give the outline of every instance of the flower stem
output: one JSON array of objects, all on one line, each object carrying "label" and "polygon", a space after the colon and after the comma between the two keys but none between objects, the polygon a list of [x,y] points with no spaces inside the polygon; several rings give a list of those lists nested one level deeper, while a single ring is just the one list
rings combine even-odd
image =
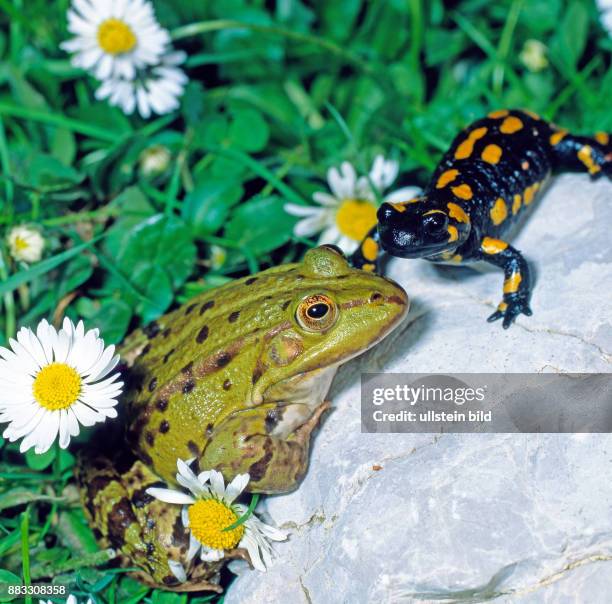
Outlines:
[{"label": "flower stem", "polygon": [[[4,294],[5,318],[5,332],[7,341],[15,335],[16,325],[15,303],[12,291],[9,291]],[[5,281],[9,278],[7,263],[5,262],[4,251],[0,248],[0,280]]]},{"label": "flower stem", "polygon": [[[28,586],[31,584],[30,569],[29,533],[29,507],[27,507],[21,516],[21,523],[20,527],[21,533],[22,573],[24,586]],[[24,600],[26,604],[32,604],[32,598],[30,595],[26,595]]]},{"label": "flower stem", "polygon": [[259,500],[260,495],[256,493],[252,495],[251,501],[245,513],[240,517],[232,524],[226,528],[222,529],[222,532],[231,531],[238,527],[248,520],[248,519],[252,514]]}]

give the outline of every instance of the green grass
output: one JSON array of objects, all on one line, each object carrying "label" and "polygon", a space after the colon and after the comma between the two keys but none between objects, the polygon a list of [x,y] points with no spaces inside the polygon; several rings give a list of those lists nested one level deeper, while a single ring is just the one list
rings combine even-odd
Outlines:
[{"label": "green grass", "polygon": [[[283,202],[308,203],[314,190],[325,190],[325,170],[347,159],[365,173],[378,152],[401,162],[399,185],[422,185],[458,129],[494,108],[527,107],[576,131],[612,130],[609,99],[612,95],[611,40],[599,25],[593,3],[579,0],[461,0],[450,2],[416,0],[265,3],[261,1],[201,2],[155,1],[157,16],[172,33],[175,46],[188,52],[187,71],[190,81],[179,112],[145,121],[94,101],[95,81],[72,67],[58,43],[67,38],[65,16],[68,1],[0,0],[0,345],[20,327],[65,314],[100,328],[106,342],[119,342],[129,330],[146,323],[199,292],[261,268],[299,258],[311,241],[293,237],[294,219],[283,213]],[[46,456],[20,455],[16,444],[3,443],[0,456],[0,581],[52,581],[99,602],[203,602],[202,596],[182,596],[144,588],[121,571],[107,566],[84,522],[72,483],[73,455],[54,451]],[[29,267],[13,262],[5,244],[5,233],[16,224],[36,224],[48,241],[43,260]],[[142,153],[157,144],[169,149],[169,166],[156,176],[144,176],[138,165]],[[548,67],[532,72],[519,58],[526,41],[534,39],[545,44]],[[224,263],[211,263],[211,246],[225,248]]]}]

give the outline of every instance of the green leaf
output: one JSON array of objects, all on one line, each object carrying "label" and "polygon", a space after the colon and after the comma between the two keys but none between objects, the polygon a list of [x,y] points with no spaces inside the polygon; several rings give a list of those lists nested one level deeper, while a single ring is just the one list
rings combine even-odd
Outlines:
[{"label": "green leaf", "polygon": [[181,604],[182,600],[180,595],[164,591],[158,590],[154,590],[151,600],[152,604]]},{"label": "green leaf", "polygon": [[70,130],[63,128],[58,128],[53,130],[51,137],[50,146],[51,155],[65,165],[70,166],[73,162],[75,158],[77,148],[74,134]]},{"label": "green leaf", "polygon": [[22,578],[9,571],[4,569],[0,569],[0,602],[11,602],[16,598],[12,595],[8,595],[8,586],[20,586],[22,583]]},{"label": "green leaf", "polygon": [[82,252],[86,249],[93,246],[95,242],[99,240],[100,236],[90,241],[77,245],[70,249],[38,263],[26,269],[12,275],[6,280],[0,283],[0,295],[13,291],[21,285],[49,272]]},{"label": "green leaf", "polygon": [[286,213],[283,208],[283,200],[275,196],[268,196],[254,199],[238,207],[227,225],[224,236],[242,246],[246,247],[256,256],[270,251],[284,244],[290,239],[292,229],[295,219]]},{"label": "green leaf", "polygon": [[244,193],[241,185],[229,180],[210,178],[205,173],[202,179],[184,199],[182,207],[182,216],[191,227],[196,235],[210,234],[216,232],[225,222],[232,206],[238,202]]},{"label": "green leaf", "polygon": [[118,343],[123,337],[127,331],[132,314],[131,306],[123,300],[112,298],[107,298],[102,300],[98,310],[91,316],[89,323],[100,329],[100,333],[107,344]]},{"label": "green leaf", "polygon": [[254,152],[259,151],[265,148],[267,144],[269,136],[269,128],[266,122],[258,111],[254,109],[243,109],[233,112],[233,118],[229,127],[228,136],[231,142],[236,147],[248,152]]},{"label": "green leaf", "polygon": [[196,251],[189,229],[181,219],[156,215],[138,224],[131,231],[118,256],[118,266],[126,276],[132,275],[144,267],[154,267],[166,275],[172,287],[177,288],[185,281],[193,269],[195,261]]},{"label": "green leaf", "polygon": [[93,266],[89,255],[79,255],[66,265],[62,275],[57,284],[57,299],[60,299],[78,287],[90,278],[93,272]]},{"label": "green leaf", "polygon": [[583,2],[574,0],[566,10],[559,25],[555,36],[551,45],[551,53],[556,56],[565,67],[574,69],[583,53],[586,43],[588,31],[589,20],[587,8]]},{"label": "green leaf", "polygon": [[62,543],[67,547],[73,551],[73,555],[77,555],[80,553],[93,553],[98,551],[99,549],[93,533],[84,517],[82,510],[74,510],[70,511],[62,511],[59,516],[58,527],[58,534],[61,538]]},{"label": "green leaf", "polygon": [[136,310],[142,317],[145,324],[163,314],[171,304],[173,297],[172,285],[168,276],[159,266],[148,264],[139,267],[134,271],[133,278],[133,283],[139,290],[143,292],[147,299],[139,301],[136,307]]},{"label": "green leaf", "polygon": [[55,458],[56,452],[56,447],[51,447],[48,451],[42,454],[35,454],[33,447],[26,452],[25,457],[27,465],[32,469],[38,471],[43,470],[51,464]]}]

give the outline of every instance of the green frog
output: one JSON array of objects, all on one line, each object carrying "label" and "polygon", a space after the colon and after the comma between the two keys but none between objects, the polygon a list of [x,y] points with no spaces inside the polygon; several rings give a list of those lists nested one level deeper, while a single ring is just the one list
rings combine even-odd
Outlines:
[{"label": "green frog", "polygon": [[[195,470],[217,469],[228,481],[241,473],[250,473],[249,492],[282,493],[296,489],[307,469],[311,435],[330,404],[324,400],[338,366],[370,348],[394,329],[408,310],[408,299],[402,287],[385,278],[351,267],[336,247],[324,246],[308,251],[301,263],[281,265],[206,292],[127,338],[122,350],[122,360],[127,363],[128,385],[125,393],[127,442],[134,455],[126,455],[125,446],[112,458],[105,456],[83,460],[78,472],[84,506],[100,544],[117,549],[124,564],[139,567],[139,578],[149,584],[177,590],[218,589],[217,578],[224,561],[193,563],[187,571],[188,580],[179,584],[168,562],[184,560],[189,537],[180,520],[180,507],[155,500],[145,491],[151,486],[176,485],[176,459],[194,459]],[[226,558],[249,558],[240,548],[226,552]]]}]

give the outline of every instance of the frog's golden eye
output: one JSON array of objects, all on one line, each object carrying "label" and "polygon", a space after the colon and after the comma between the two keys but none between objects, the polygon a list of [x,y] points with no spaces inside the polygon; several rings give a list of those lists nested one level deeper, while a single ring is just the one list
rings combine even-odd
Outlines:
[{"label": "frog's golden eye", "polygon": [[330,328],[337,321],[337,305],[332,299],[323,294],[309,295],[301,301],[296,311],[296,320],[301,327],[309,331],[323,331]]}]

